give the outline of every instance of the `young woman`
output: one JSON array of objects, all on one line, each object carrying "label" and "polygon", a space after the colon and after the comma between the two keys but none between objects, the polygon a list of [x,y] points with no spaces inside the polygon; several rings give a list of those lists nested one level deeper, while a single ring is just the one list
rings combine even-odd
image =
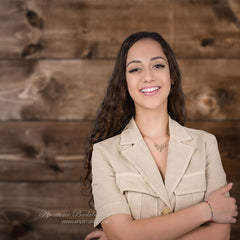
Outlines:
[{"label": "young woman", "polygon": [[230,223],[236,222],[237,208],[235,199],[231,198],[228,193],[233,184],[226,185],[226,177],[222,165],[215,136],[204,131],[184,127],[185,115],[184,97],[181,86],[181,79],[179,69],[174,55],[168,44],[158,33],[148,32],[140,32],[132,35],[124,41],[119,52],[113,74],[109,83],[106,95],[97,116],[94,127],[90,135],[87,158],[87,171],[86,180],[92,174],[92,189],[96,214],[94,227],[102,226],[103,230],[90,233],[85,239],[88,240],[97,237],[110,240],[135,240],[195,239],[230,239]]}]

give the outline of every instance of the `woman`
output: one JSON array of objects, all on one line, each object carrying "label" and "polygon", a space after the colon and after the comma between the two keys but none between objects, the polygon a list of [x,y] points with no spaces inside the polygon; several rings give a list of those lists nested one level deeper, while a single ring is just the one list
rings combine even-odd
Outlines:
[{"label": "woman", "polygon": [[101,226],[104,231],[96,231],[88,235],[85,239],[91,239],[95,237],[112,240],[117,239],[131,240],[174,239],[229,239],[230,233],[230,223],[236,222],[237,210],[236,201],[227,195],[233,184],[226,185],[226,177],[221,162],[216,139],[212,134],[199,130],[187,128],[183,126],[185,119],[185,109],[184,98],[181,86],[181,79],[179,69],[174,54],[165,40],[158,33],[140,32],[132,35],[124,41],[118,55],[114,71],[101,107],[98,112],[94,127],[90,135],[87,159],[87,179],[92,169],[92,187],[96,216],[94,223],[95,227]]}]

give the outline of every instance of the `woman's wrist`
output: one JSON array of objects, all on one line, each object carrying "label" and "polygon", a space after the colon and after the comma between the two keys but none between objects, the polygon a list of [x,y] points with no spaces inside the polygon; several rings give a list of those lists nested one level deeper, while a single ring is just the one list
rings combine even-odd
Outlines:
[{"label": "woman's wrist", "polygon": [[204,203],[207,203],[209,207],[211,213],[211,217],[210,222],[214,221],[213,220],[213,211],[212,206],[210,202],[205,200]]},{"label": "woman's wrist", "polygon": [[199,204],[201,209],[202,210],[200,210],[202,214],[201,213],[202,221],[205,223],[213,220],[212,219],[213,214],[211,209],[208,203],[207,202],[203,202]]}]

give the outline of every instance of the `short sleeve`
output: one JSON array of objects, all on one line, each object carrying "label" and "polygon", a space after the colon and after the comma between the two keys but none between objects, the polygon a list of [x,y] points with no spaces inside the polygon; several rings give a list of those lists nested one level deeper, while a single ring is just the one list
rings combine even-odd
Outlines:
[{"label": "short sleeve", "polygon": [[[218,189],[226,185],[226,175],[224,171],[219,151],[218,146],[218,144],[215,136],[211,134],[209,134],[209,136],[206,142],[206,174],[207,190],[205,195],[205,199],[213,192]],[[227,197],[230,194],[226,194]]]},{"label": "short sleeve", "polygon": [[92,189],[94,201],[94,205],[96,212],[96,216],[94,222],[94,227],[96,227],[106,218],[113,215],[120,214],[130,214],[130,210],[125,197],[120,191],[116,183],[116,179],[115,174],[113,168],[109,162],[109,155],[105,154],[107,150],[99,146],[94,145],[92,156]]}]

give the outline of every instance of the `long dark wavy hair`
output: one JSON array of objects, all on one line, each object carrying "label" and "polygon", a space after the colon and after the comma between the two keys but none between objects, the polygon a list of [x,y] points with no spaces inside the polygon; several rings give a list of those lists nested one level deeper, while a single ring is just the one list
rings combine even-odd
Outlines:
[{"label": "long dark wavy hair", "polygon": [[[99,109],[91,131],[88,137],[86,149],[85,162],[85,172],[83,177],[82,175],[82,181],[85,187],[89,189],[89,194],[91,194],[91,159],[94,144],[118,134],[121,133],[132,117],[135,117],[135,108],[134,103],[127,89],[126,74],[126,62],[128,51],[133,45],[133,44],[142,39],[147,38],[157,41],[161,46],[165,55],[167,58],[169,66],[171,82],[171,87],[168,99],[168,113],[171,117],[182,125],[184,125],[186,117],[185,104],[181,83],[181,75],[174,53],[164,38],[160,34],[153,32],[138,32],[129,36],[122,44],[117,57],[113,73],[110,79],[106,94]],[[89,206],[92,207],[93,199],[92,194],[89,202]]]}]

